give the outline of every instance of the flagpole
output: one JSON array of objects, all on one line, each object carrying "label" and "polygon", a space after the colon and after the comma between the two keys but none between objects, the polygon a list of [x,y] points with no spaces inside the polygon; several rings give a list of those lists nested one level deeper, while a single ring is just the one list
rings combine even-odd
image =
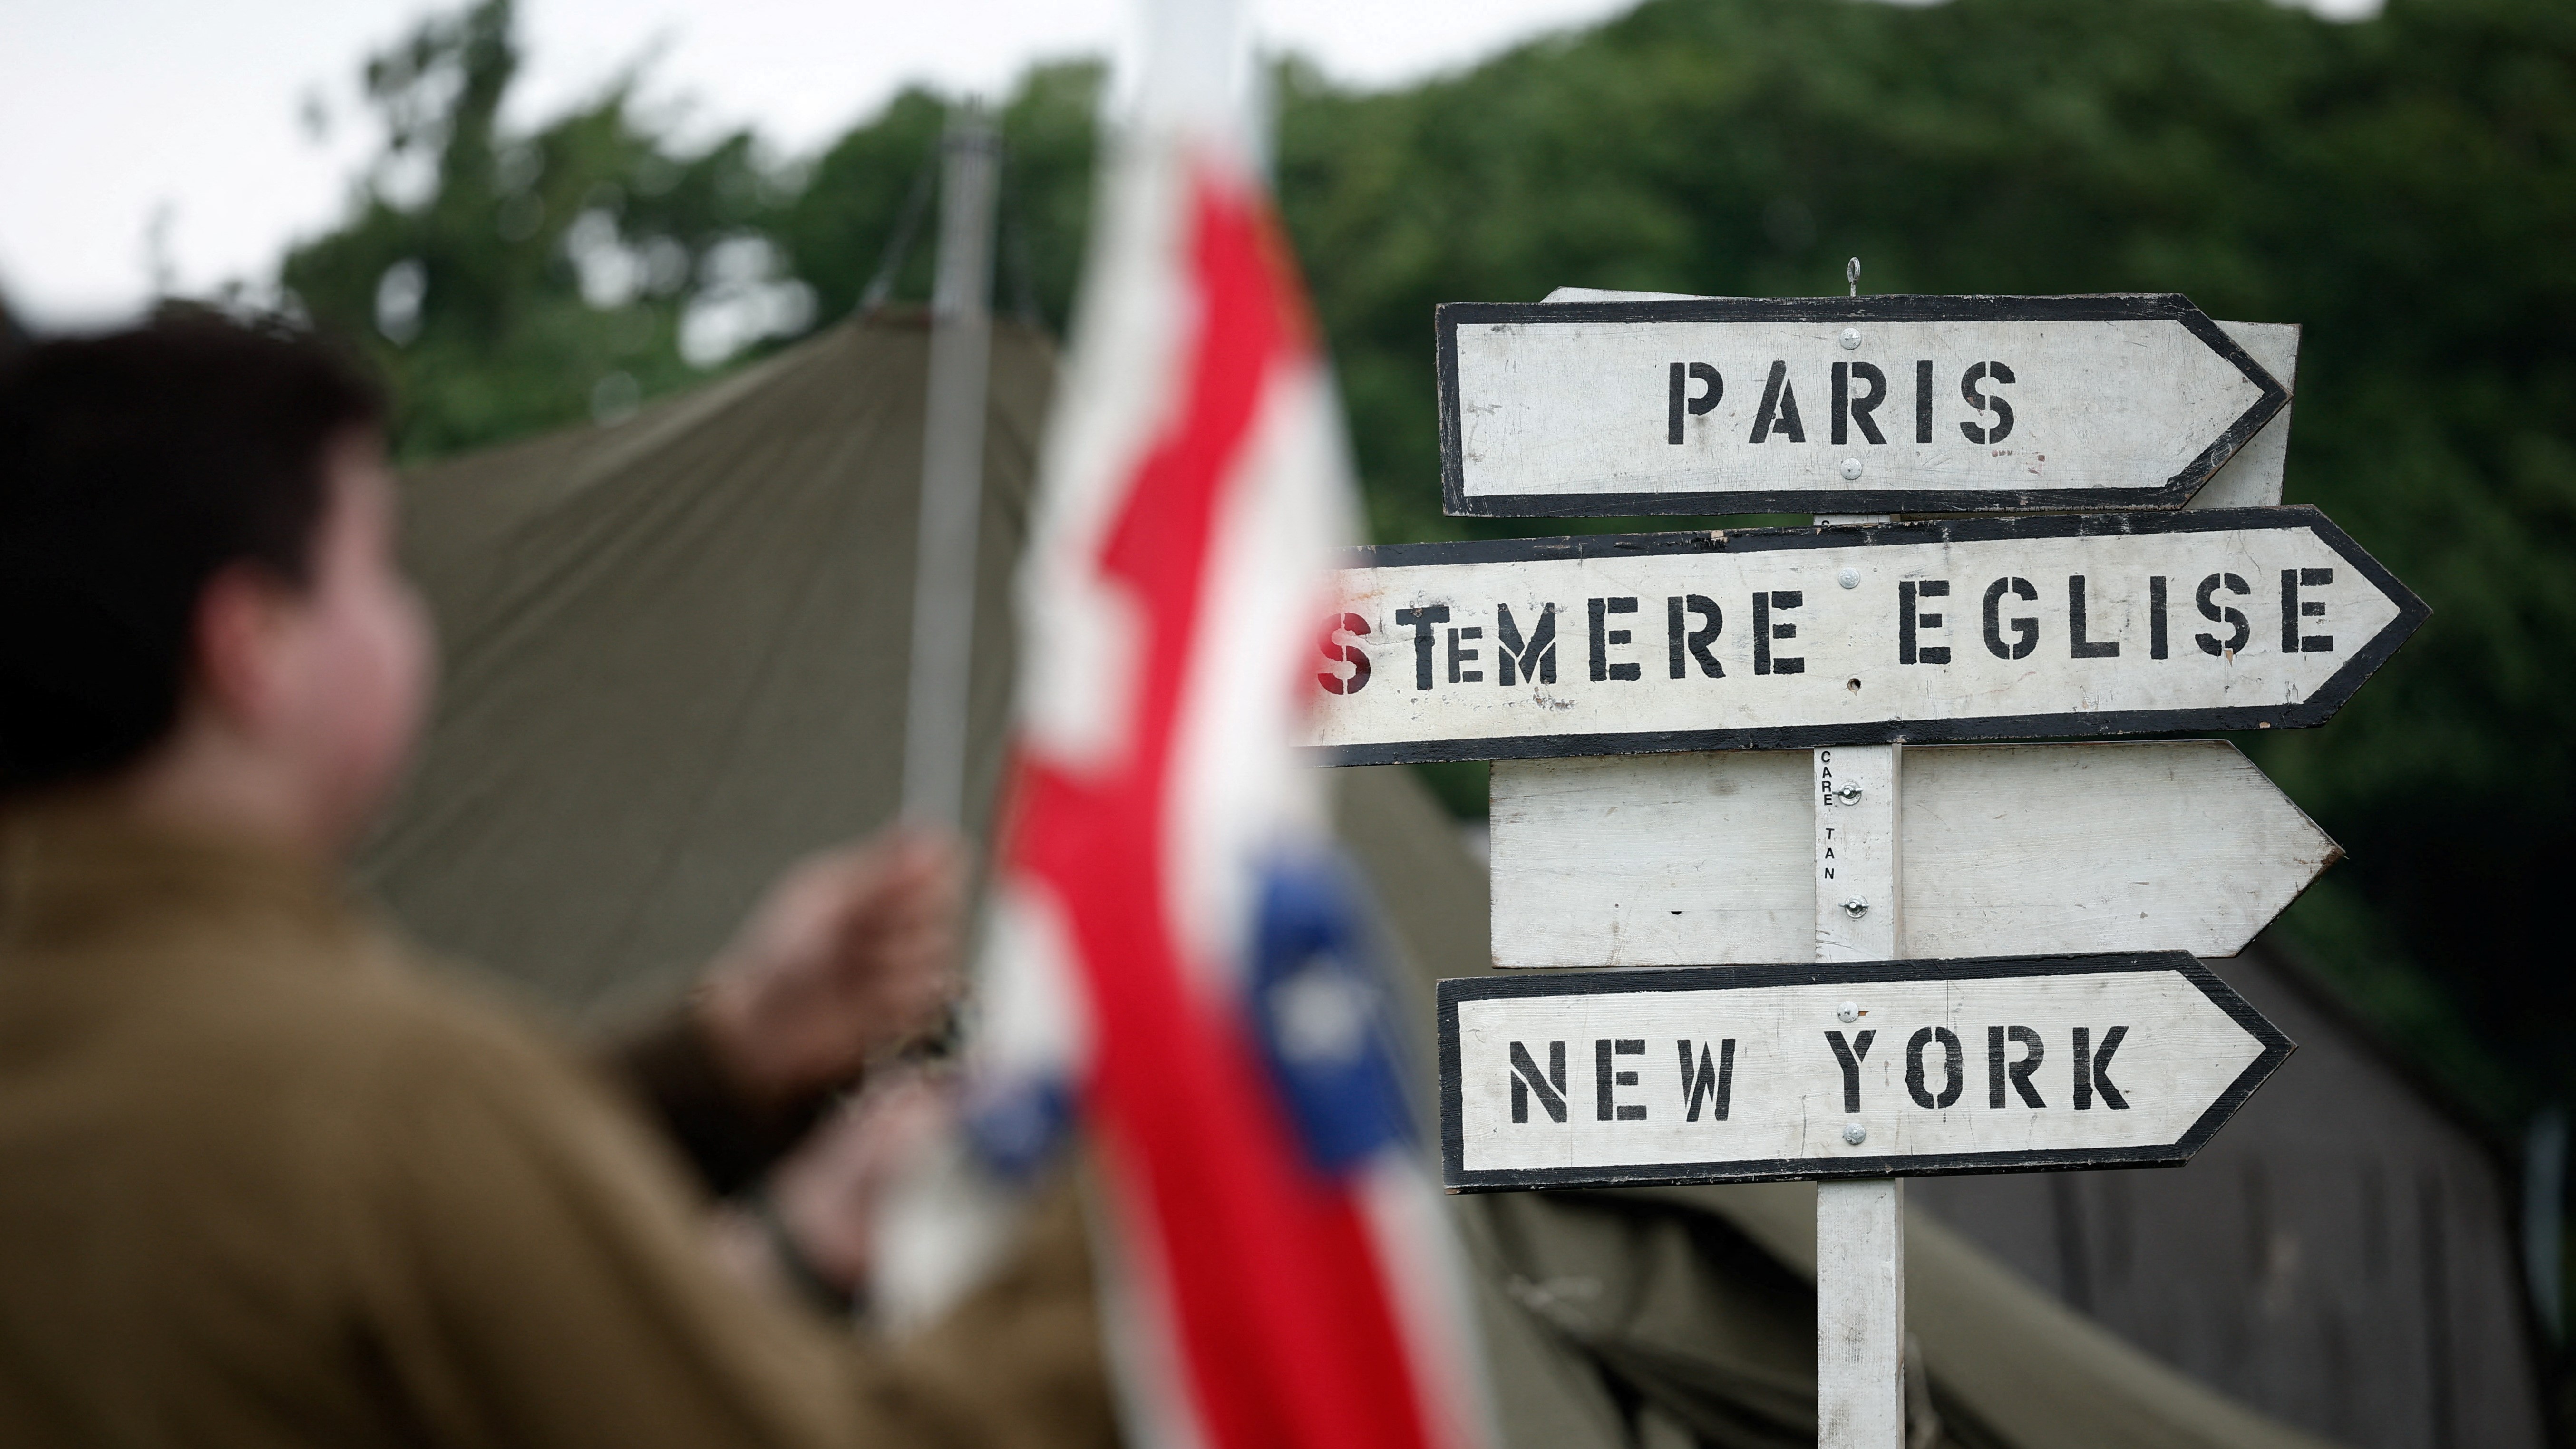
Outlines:
[{"label": "flagpole", "polygon": [[990,297],[1000,139],[987,110],[971,98],[952,109],[943,146],[940,229],[932,310],[907,699],[902,812],[907,819],[957,830],[965,821],[965,770],[990,341]]},{"label": "flagpole", "polygon": [[1225,135],[1236,142],[1247,141],[1251,57],[1245,8],[1238,0],[1142,0],[1143,52],[1135,119],[1147,126],[1177,125]]}]

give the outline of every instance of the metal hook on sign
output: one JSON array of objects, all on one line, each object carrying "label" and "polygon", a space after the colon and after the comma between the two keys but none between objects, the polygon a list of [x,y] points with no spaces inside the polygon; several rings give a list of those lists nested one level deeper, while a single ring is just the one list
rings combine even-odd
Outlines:
[{"label": "metal hook on sign", "polygon": [[1849,296],[1857,298],[1857,283],[1861,274],[1861,262],[1856,256],[1848,259],[1846,273]]}]

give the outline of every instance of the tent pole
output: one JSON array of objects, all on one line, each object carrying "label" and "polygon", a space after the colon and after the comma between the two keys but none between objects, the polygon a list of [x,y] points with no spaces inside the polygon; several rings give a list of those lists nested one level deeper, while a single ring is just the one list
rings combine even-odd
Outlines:
[{"label": "tent pole", "polygon": [[[1816,1204],[1817,1442],[1821,1449],[1902,1449],[1906,1445],[1903,1179],[1881,1178],[1819,1181]],[[1813,750],[1816,882],[1815,942],[1819,962],[1901,959],[1902,744],[1839,747]],[[1858,989],[1819,1030],[1840,1030],[1856,1051],[1899,1052],[1904,1043],[1862,1038],[1875,1027],[1866,990]],[[1891,1124],[1848,1111],[1830,1127],[1849,1150],[1868,1154],[1870,1138],[1888,1139]],[[1879,516],[1818,517],[1816,524],[1889,521]]]},{"label": "tent pole", "polygon": [[994,225],[1000,138],[989,112],[971,98],[952,109],[943,143],[940,228],[933,300],[908,683],[902,808],[905,819],[953,829],[964,826],[965,765],[990,343],[989,301],[994,259]]}]

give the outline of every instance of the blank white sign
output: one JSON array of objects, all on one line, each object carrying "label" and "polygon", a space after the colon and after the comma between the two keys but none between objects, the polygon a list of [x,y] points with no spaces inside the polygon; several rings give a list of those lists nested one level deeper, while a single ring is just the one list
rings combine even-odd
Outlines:
[{"label": "blank white sign", "polygon": [[[2229,742],[2206,740],[1913,747],[1902,754],[1901,921],[1907,953],[1943,957],[2181,949],[2199,957],[2232,957],[2343,852]],[[1491,938],[1495,965],[1509,967],[1661,966],[1779,961],[1813,953],[1819,871],[1813,824],[1839,807],[1816,799],[1807,752],[1740,751],[1496,762],[1491,779]]]}]

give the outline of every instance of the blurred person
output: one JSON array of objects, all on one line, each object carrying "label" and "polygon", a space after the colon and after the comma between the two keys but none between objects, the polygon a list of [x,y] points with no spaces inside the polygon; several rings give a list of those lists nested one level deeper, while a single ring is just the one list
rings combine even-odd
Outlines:
[{"label": "blurred person", "polygon": [[21,1444],[1001,1445],[1106,1443],[1113,1438],[1072,1194],[1055,1192],[1014,1264],[939,1326],[895,1349],[845,1332],[890,1136],[916,1135],[936,1093],[914,1081],[880,1091],[895,1107],[818,1121],[867,1066],[940,1022],[952,997],[961,867],[953,844],[900,834],[792,870],[678,1013],[600,1062],[586,1062],[461,983],[422,969],[339,885],[339,867],[405,763],[428,695],[429,628],[393,557],[395,502],[376,390],[328,346],[284,326],[184,313],[111,336],[41,342],[0,361],[0,1443]]}]

